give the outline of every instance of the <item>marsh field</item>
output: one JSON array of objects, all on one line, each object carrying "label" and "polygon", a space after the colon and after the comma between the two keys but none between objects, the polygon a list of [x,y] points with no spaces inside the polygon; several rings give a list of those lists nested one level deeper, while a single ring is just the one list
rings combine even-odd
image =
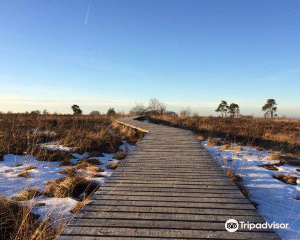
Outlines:
[{"label": "marsh field", "polygon": [[82,206],[86,203],[91,195],[118,166],[143,135],[129,128],[121,128],[114,122],[114,118],[119,116],[96,116],[48,115],[2,114],[0,118],[0,213],[0,239],[54,239],[72,215],[80,210]]},{"label": "marsh field", "polygon": [[[111,116],[69,115],[12,114],[0,114],[0,239],[54,239],[72,216],[76,213],[88,202],[90,197],[112,173],[139,141],[143,138],[144,134],[135,130],[118,125],[114,120],[123,116],[116,115]],[[275,119],[235,118],[207,117],[178,117],[165,115],[141,117],[139,120],[192,130],[199,141],[199,146],[204,146],[246,196],[256,207],[262,216],[268,221],[289,222],[291,227],[286,231],[277,233],[284,239],[288,239],[298,237],[300,225],[300,194],[298,185],[300,176],[300,120]]]}]

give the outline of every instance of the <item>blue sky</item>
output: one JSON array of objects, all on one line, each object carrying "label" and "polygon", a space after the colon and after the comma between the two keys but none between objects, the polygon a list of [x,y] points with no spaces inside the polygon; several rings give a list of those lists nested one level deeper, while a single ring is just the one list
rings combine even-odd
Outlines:
[{"label": "blue sky", "polygon": [[149,98],[155,97],[167,103],[169,110],[177,110],[189,106],[203,115],[215,114],[214,110],[221,100],[239,103],[242,114],[262,115],[261,107],[268,98],[274,98],[278,101],[279,116],[285,114],[290,117],[300,117],[300,0],[249,0],[243,1],[235,0],[92,0],[0,0],[0,111],[29,111],[37,109],[70,113],[73,102],[79,104],[85,113],[95,110],[105,111],[110,107],[120,110],[128,110],[137,102],[148,102]]}]

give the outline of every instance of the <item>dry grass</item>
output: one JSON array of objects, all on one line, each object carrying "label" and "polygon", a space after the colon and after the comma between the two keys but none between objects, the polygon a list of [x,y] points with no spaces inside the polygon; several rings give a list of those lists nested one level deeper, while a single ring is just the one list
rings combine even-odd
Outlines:
[{"label": "dry grass", "polygon": [[[57,141],[58,143],[68,147],[73,147],[78,153],[89,152],[107,152],[111,153],[116,152],[118,148],[122,143],[121,138],[119,133],[111,131],[113,119],[105,116],[91,116],[55,115],[37,115],[37,116],[29,114],[0,114],[0,153],[23,155],[24,152],[32,153],[34,155],[38,154],[38,157],[42,160],[47,160],[48,154],[52,155],[53,160],[58,159],[63,160],[59,153],[47,152],[39,152],[38,148],[32,148],[34,145],[52,141]],[[36,129],[39,131],[53,131],[57,134],[51,135],[34,133],[31,129]]]},{"label": "dry grass", "polygon": [[66,177],[61,178],[53,180],[52,180],[46,183],[45,193],[48,195],[60,198],[71,197],[79,198],[83,196],[81,195],[87,196],[91,195],[98,187],[99,185],[96,183],[92,181],[86,180],[84,177],[80,176],[68,176]]},{"label": "dry grass", "polygon": [[74,166],[68,167],[61,171],[59,172],[62,174],[66,174],[72,176],[74,176],[78,174],[77,171],[78,170],[82,169],[83,170],[94,172],[103,172],[103,169],[101,167],[95,166],[89,163],[86,162],[82,162]]},{"label": "dry grass", "polygon": [[272,160],[277,160],[284,164],[288,164],[294,166],[300,166],[300,159],[297,157],[285,155],[276,154],[278,155],[274,155],[272,156],[267,160],[274,161]]},{"label": "dry grass", "polygon": [[119,162],[117,163],[112,163],[110,164],[105,168],[109,169],[113,169],[113,170],[117,168],[119,164]]},{"label": "dry grass", "polygon": [[207,145],[212,146],[221,146],[223,143],[221,141],[214,139],[209,139],[208,138]]},{"label": "dry grass", "polygon": [[32,165],[28,165],[30,166],[26,167],[25,171],[29,171],[35,169],[37,169],[37,167]]},{"label": "dry grass", "polygon": [[269,170],[276,171],[278,171],[278,169],[275,165],[269,164],[265,164],[260,166],[263,167]]},{"label": "dry grass", "polygon": [[87,163],[93,165],[100,165],[101,163],[98,159],[92,158],[84,158],[86,159],[82,159],[78,162],[81,163]]},{"label": "dry grass", "polygon": [[65,160],[61,162],[60,162],[59,166],[61,167],[68,166],[73,166],[74,164],[69,160]]},{"label": "dry grass", "polygon": [[72,156],[68,151],[52,150],[43,148],[38,146],[35,146],[31,148],[28,153],[36,157],[38,161],[49,161],[51,162],[56,161],[54,162],[66,161],[70,160],[72,157]]},{"label": "dry grass", "polygon": [[222,145],[220,148],[220,149],[225,150],[242,151],[243,151],[243,150],[242,146],[231,146],[231,144],[224,144],[226,145]]},{"label": "dry grass", "polygon": [[242,179],[241,176],[236,174],[231,171],[228,170],[224,172],[226,173],[226,174],[234,183],[239,184],[241,181],[242,183]]},{"label": "dry grass", "polygon": [[152,116],[148,119],[152,122],[191,130],[198,134],[202,135],[206,138],[221,138],[238,143],[238,141],[242,145],[255,146],[269,149],[273,149],[291,153],[300,154],[300,120],[267,119],[245,118],[231,118],[209,117],[185,117],[163,116]]},{"label": "dry grass", "polygon": [[82,208],[86,205],[89,200],[89,198],[85,198],[85,199],[77,203],[70,212],[74,214],[80,212]]},{"label": "dry grass", "polygon": [[17,177],[31,178],[31,177],[29,172],[25,170],[24,170],[18,174],[17,173]]},{"label": "dry grass", "polygon": [[276,179],[281,181],[287,184],[296,185],[297,185],[297,177],[291,176],[289,175],[275,174],[273,177]]},{"label": "dry grass", "polygon": [[34,188],[28,188],[30,189],[25,189],[18,194],[13,196],[12,199],[12,200],[17,201],[26,201],[34,198],[38,196],[41,196],[42,194],[41,192]]},{"label": "dry grass", "polygon": [[97,151],[92,151],[89,155],[89,157],[104,157],[104,156],[101,152]]},{"label": "dry grass", "polygon": [[[121,129],[113,126],[114,119],[104,116],[82,116],[62,115],[58,116],[50,115],[0,114],[0,161],[3,161],[4,154],[26,155],[27,154],[35,156],[39,161],[58,161],[60,166],[68,166],[63,170],[68,176],[53,180],[46,183],[45,194],[59,198],[72,197],[79,199],[84,199],[73,211],[77,213],[85,203],[86,199],[98,188],[99,184],[84,178],[87,177],[94,178],[101,177],[102,168],[95,166],[102,163],[92,157],[103,157],[103,153],[115,153],[119,150],[119,146],[123,144],[122,140],[130,140],[129,143],[136,143],[145,135],[127,128]],[[1,199],[0,206],[1,221],[0,228],[0,240],[5,234],[5,239],[18,239],[23,240],[36,239],[54,240],[60,229],[56,231],[51,228],[49,221],[38,222],[37,217],[30,212],[31,208],[19,207],[17,203],[6,199],[5,201]],[[80,161],[78,165],[74,165],[70,160],[73,157],[70,152],[66,151],[45,149],[41,144],[49,142],[55,142],[66,147],[70,147],[72,152],[81,153],[90,152],[89,158]],[[16,201],[26,201],[43,194],[34,189],[26,189],[12,198]],[[30,177],[30,170],[35,169],[35,166],[29,166],[18,175],[18,177]],[[78,173],[78,171],[83,170],[94,172],[88,174]],[[122,159],[127,154],[121,153],[118,158]],[[46,203],[37,203],[36,206],[42,206]],[[55,134],[47,134],[46,132],[55,131]],[[27,214],[20,215],[21,210]]]},{"label": "dry grass", "polygon": [[198,134],[197,136],[196,134],[197,140],[201,142],[201,141],[205,141],[206,140],[205,136],[201,135]]},{"label": "dry grass", "polygon": [[98,178],[103,177],[103,175],[98,173],[90,173],[89,174],[85,174],[81,175],[84,177],[91,178]]},{"label": "dry grass", "polygon": [[114,156],[114,159],[121,160],[123,160],[127,157],[128,153],[127,151],[122,151],[124,150],[120,151]]},{"label": "dry grass", "polygon": [[17,203],[6,198],[0,198],[0,224],[1,228],[0,235],[0,239],[15,240],[53,240],[58,234],[61,228],[60,227],[56,230],[51,227],[50,223],[46,218],[44,221],[40,222],[37,221],[38,216],[31,213],[31,209],[25,206],[21,206]]}]

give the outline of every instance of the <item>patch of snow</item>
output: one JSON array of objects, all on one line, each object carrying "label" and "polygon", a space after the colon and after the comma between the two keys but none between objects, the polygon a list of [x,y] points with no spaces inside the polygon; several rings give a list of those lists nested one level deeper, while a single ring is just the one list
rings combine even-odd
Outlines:
[{"label": "patch of snow", "polygon": [[266,150],[262,151],[243,146],[243,151],[223,150],[216,146],[208,146],[205,141],[201,143],[209,152],[218,163],[222,166],[224,170],[231,170],[237,174],[241,174],[243,180],[242,184],[250,194],[250,201],[257,204],[257,209],[267,222],[271,223],[274,221],[277,223],[289,223],[288,229],[275,229],[278,235],[283,239],[300,239],[300,200],[296,200],[295,197],[300,195],[300,186],[298,185],[290,185],[273,178],[273,175],[277,173],[287,175],[291,175],[298,178],[298,184],[299,184],[300,174],[296,169],[299,169],[300,167],[293,166],[286,164],[282,166],[278,166],[278,171],[274,171],[266,169],[260,166],[264,164],[274,164],[280,162],[267,160],[272,154]]},{"label": "patch of snow", "polygon": [[55,151],[57,150],[64,151],[71,151],[74,149],[71,147],[66,147],[62,145],[59,145],[55,142],[52,142],[48,143],[40,144],[40,145],[43,149],[47,149]]},{"label": "patch of snow", "polygon": [[[4,155],[4,161],[0,161],[0,194],[7,197],[11,197],[26,188],[31,188],[36,187],[39,191],[44,191],[45,186],[44,184],[49,181],[58,178],[66,176],[58,173],[63,169],[59,166],[59,162],[53,162],[37,161],[35,157],[31,156],[21,156],[10,154],[8,155]],[[38,168],[30,170],[29,171],[31,178],[17,177],[17,175],[30,166],[34,166]],[[14,167],[19,164],[23,164],[20,167]]]},{"label": "patch of snow", "polygon": [[[31,211],[39,216],[39,221],[41,221],[47,217],[51,220],[53,227],[55,227],[59,226],[61,222],[67,221],[73,214],[70,212],[74,207],[79,202],[71,198],[58,198],[52,197],[40,196],[28,201],[25,201],[22,203],[32,207]],[[46,204],[43,206],[33,206],[36,204]]]},{"label": "patch of snow", "polygon": [[51,135],[49,136],[53,135],[52,136],[56,135],[56,132],[52,131],[41,131],[34,128],[32,130],[31,128],[31,133],[38,135]]},{"label": "patch of snow", "polygon": [[[0,195],[10,198],[19,193],[23,190],[29,188],[35,188],[42,192],[45,190],[45,185],[48,181],[67,176],[64,174],[60,174],[59,172],[68,167],[59,167],[60,162],[53,162],[39,161],[33,156],[25,155],[27,156],[22,156],[10,154],[4,154],[4,161],[0,161]],[[70,211],[77,203],[76,199],[70,198],[59,198],[47,196],[41,196],[28,201],[19,202],[25,204],[32,208],[32,212],[39,215],[39,220],[43,220],[47,216],[49,216],[54,227],[59,225],[59,221],[66,221],[73,215]],[[114,171],[113,169],[109,169],[105,168],[110,164],[119,162],[113,158],[114,154],[103,153],[104,157],[93,157],[102,163],[94,166],[100,166],[104,171],[99,173],[102,177],[91,178],[86,176],[86,179],[94,181],[100,184],[103,184],[106,178],[110,176]],[[61,145],[57,145],[55,142],[42,144],[42,147],[53,150],[72,151],[72,148],[65,147]],[[72,153],[74,159],[69,160],[76,165],[80,159],[88,157],[89,153],[80,154]],[[30,174],[31,178],[17,177],[18,174],[25,170],[28,166],[34,166],[36,169],[27,170]],[[128,150],[130,153],[134,147],[124,141],[120,149],[123,150]],[[85,174],[92,173],[96,173],[90,171],[78,170]],[[34,206],[38,203],[42,203],[46,206]]]}]

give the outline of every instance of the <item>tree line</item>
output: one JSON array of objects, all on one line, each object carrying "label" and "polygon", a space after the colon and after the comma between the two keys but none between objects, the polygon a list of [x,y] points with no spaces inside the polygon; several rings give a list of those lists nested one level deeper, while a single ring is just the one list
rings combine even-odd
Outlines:
[{"label": "tree line", "polygon": [[[135,103],[135,105],[130,111],[130,115],[166,115],[179,116],[176,112],[167,110],[167,105],[156,98],[151,98],[149,102],[147,107],[142,103]],[[236,118],[241,116],[240,112],[240,108],[238,104],[234,103],[228,104],[226,100],[222,100],[215,111],[215,112],[220,113],[219,117],[229,117]],[[273,118],[277,117],[277,104],[275,99],[268,99],[266,103],[263,105],[262,109],[265,118]],[[188,108],[181,109],[179,113],[180,116],[198,116],[197,112],[192,113],[191,107],[186,107]],[[77,103],[71,106],[74,115],[82,115],[83,112]],[[25,112],[25,114],[29,114],[38,115],[42,114],[45,115],[50,114],[46,109],[42,112],[38,110],[29,112]],[[117,114],[114,108],[108,108],[106,115],[112,116]],[[95,110],[90,112],[90,115],[102,115],[99,111]],[[52,115],[59,115],[56,112]],[[125,113],[117,113],[120,114],[125,115]],[[12,112],[8,112],[8,114],[12,114]]]},{"label": "tree line", "polygon": [[[231,103],[229,106],[228,103],[226,101],[222,100],[218,107],[215,111],[221,114],[220,116],[223,117],[228,117],[226,116],[235,117],[239,117],[240,115],[240,108],[238,104],[234,103]],[[266,103],[263,105],[262,110],[263,112],[264,110],[264,117],[267,118],[272,118],[277,117],[276,110],[277,112],[277,104],[275,100],[276,99],[268,99]]]}]

